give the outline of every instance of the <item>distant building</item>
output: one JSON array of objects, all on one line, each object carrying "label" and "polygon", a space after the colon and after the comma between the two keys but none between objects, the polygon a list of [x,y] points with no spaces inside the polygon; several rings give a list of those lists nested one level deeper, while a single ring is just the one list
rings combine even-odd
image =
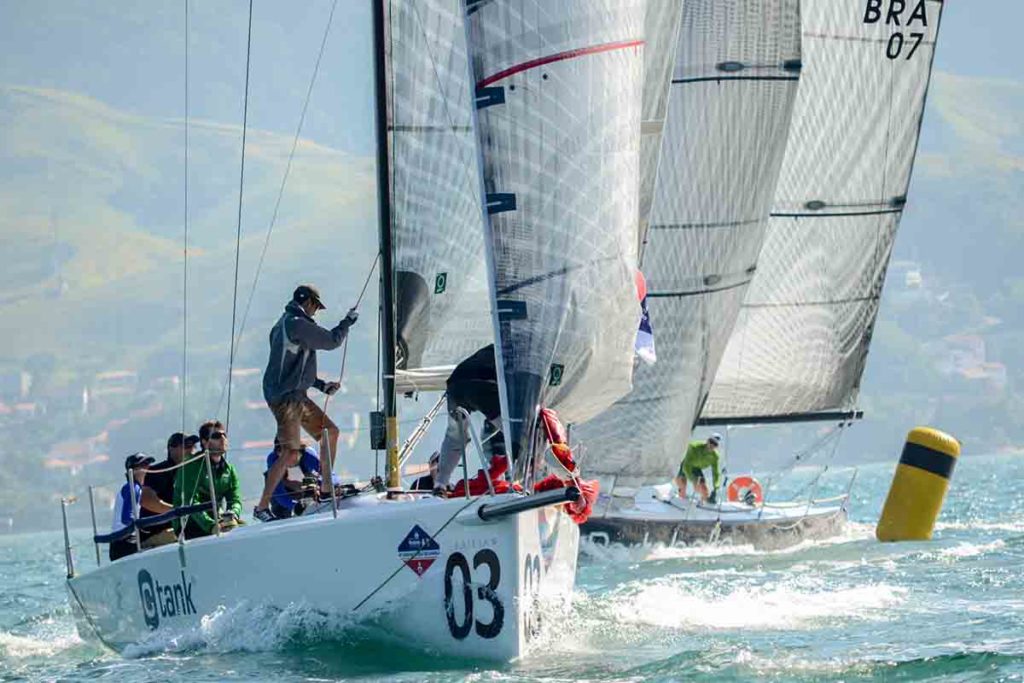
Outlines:
[{"label": "distant building", "polygon": [[7,401],[16,401],[27,397],[31,389],[33,381],[33,377],[31,373],[26,371],[13,371],[9,372],[0,373],[0,399]]}]

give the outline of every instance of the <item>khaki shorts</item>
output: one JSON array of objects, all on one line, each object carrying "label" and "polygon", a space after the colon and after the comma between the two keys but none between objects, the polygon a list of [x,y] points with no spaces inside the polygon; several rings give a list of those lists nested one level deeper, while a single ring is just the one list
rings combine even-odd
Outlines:
[{"label": "khaki shorts", "polygon": [[323,434],[324,430],[337,430],[336,424],[310,399],[306,397],[300,400],[292,400],[269,405],[277,423],[276,440],[284,447],[293,450],[299,450],[303,448],[301,436],[302,429],[319,443]]}]

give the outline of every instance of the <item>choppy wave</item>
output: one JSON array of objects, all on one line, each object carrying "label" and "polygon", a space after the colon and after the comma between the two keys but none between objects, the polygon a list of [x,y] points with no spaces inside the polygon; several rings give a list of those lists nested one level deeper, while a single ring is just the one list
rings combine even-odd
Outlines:
[{"label": "choppy wave", "polygon": [[77,635],[45,636],[22,636],[0,631],[0,650],[5,658],[22,658],[51,656],[63,651],[82,644],[81,640]]}]

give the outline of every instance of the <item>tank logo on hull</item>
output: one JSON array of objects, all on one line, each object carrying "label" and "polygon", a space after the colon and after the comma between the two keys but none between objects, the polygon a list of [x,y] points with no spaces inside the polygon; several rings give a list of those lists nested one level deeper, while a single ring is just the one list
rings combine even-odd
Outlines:
[{"label": "tank logo on hull", "polygon": [[439,557],[441,549],[438,543],[418,525],[415,525],[398,546],[398,556],[407,566],[419,576],[422,576]]},{"label": "tank logo on hull", "polygon": [[181,581],[166,585],[154,580],[147,570],[143,569],[138,572],[137,578],[141,605],[146,625],[152,630],[156,630],[159,626],[161,618],[167,618],[198,613],[191,597],[192,581],[187,579],[182,570]]}]

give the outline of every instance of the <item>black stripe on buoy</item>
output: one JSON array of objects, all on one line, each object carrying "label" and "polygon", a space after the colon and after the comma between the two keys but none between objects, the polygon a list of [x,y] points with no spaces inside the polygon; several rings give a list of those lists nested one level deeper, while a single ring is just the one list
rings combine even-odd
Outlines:
[{"label": "black stripe on buoy", "polygon": [[918,444],[907,442],[904,447],[899,463],[924,470],[949,480],[953,472],[957,459],[949,455]]}]

